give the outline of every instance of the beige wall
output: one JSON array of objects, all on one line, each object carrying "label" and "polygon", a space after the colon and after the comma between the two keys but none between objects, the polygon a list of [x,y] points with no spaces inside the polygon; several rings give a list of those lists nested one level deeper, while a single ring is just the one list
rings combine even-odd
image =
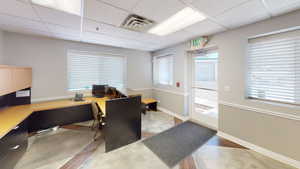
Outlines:
[{"label": "beige wall", "polygon": [[4,31],[0,30],[0,64],[4,64],[4,59],[3,44],[3,32]]},{"label": "beige wall", "polygon": [[186,106],[185,100],[186,96],[185,96],[181,93],[176,93],[169,91],[165,91],[155,88],[157,89],[153,89],[153,94],[152,92],[153,97],[157,99],[159,101],[158,106],[160,106],[160,107],[168,110],[179,115],[187,115],[186,109],[185,104]]},{"label": "beige wall", "polygon": [[[300,130],[300,121],[288,119],[281,117],[259,113],[254,111],[244,110],[237,108],[225,106],[226,103],[240,105],[258,109],[266,110],[269,112],[278,112],[284,114],[288,114],[300,116],[300,107],[280,104],[275,104],[250,100],[245,98],[245,94],[246,90],[245,86],[246,72],[246,54],[248,38],[257,35],[289,28],[297,26],[300,26],[300,10],[286,15],[282,16],[229,31],[213,36],[211,43],[218,46],[219,56],[219,99],[220,103],[219,130],[233,136],[265,148],[272,151],[288,156],[296,160],[300,160],[300,153],[299,149],[300,135],[298,134]],[[231,89],[229,91],[225,90],[226,87]]]},{"label": "beige wall", "polygon": [[[261,34],[272,32],[293,27],[300,26],[300,10],[292,13],[274,18],[221,33],[212,36],[209,46],[217,46],[219,54],[219,64],[218,95],[220,103],[219,120],[219,130],[233,136],[257,145],[280,154],[287,156],[296,160],[300,160],[300,151],[298,150],[300,139],[299,131],[300,123],[299,119],[300,113],[300,108],[295,106],[263,102],[250,100],[245,98],[245,87],[246,53],[248,38]],[[188,97],[184,101],[173,96],[166,97],[160,92],[157,97],[163,99],[162,104],[171,110],[173,106],[178,111],[183,108],[177,105],[182,105],[186,104]],[[188,41],[186,43],[167,48],[158,52],[170,49],[177,52],[178,60],[185,60],[188,56],[185,52],[188,46]],[[189,60],[175,65],[174,69],[181,72],[185,72],[189,75],[191,71],[191,62]],[[276,112],[293,116],[298,116],[294,120],[272,115],[270,113],[276,113]],[[190,85],[189,79],[185,80],[184,74],[175,75],[176,79],[180,81],[186,81],[187,92]],[[256,111],[245,110],[236,107],[248,107],[264,111],[264,113],[268,112],[269,114],[257,113]],[[234,108],[227,105],[236,105]],[[224,89],[229,88],[229,90]]]},{"label": "beige wall", "polygon": [[[166,54],[173,54],[174,58],[174,69],[173,84],[172,86],[160,85],[154,85],[153,96],[155,98],[159,101],[159,106],[172,112],[181,115],[187,115],[188,113],[188,109],[187,96],[187,65],[188,67],[187,60],[188,62],[186,55],[185,48],[186,50],[186,44],[180,44],[168,48],[153,52],[151,56],[158,56]],[[176,87],[176,82],[180,82],[180,87]]]},{"label": "beige wall", "polygon": [[300,121],[287,119],[265,114],[230,106],[220,104],[219,109],[220,109],[219,120],[219,127],[221,131],[228,134],[246,141],[264,148],[291,158],[296,160],[300,160],[300,153],[299,148],[300,138],[299,134],[300,128]]},{"label": "beige wall", "polygon": [[[247,26],[229,31],[213,36],[212,39],[211,44],[214,44],[218,46],[219,58],[219,97],[221,101],[223,101],[238,104],[265,109],[273,111],[294,114],[298,114],[299,116],[300,109],[292,106],[282,106],[274,104],[270,104],[263,102],[259,102],[250,100],[245,98],[245,94],[246,90],[245,86],[246,72],[246,54],[247,48],[248,38],[257,35],[262,34],[289,28],[297,26],[300,26],[300,10],[289,14]],[[225,87],[229,87],[231,89],[229,91],[225,91]]]},{"label": "beige wall", "polygon": [[33,100],[37,100],[47,98],[56,98],[70,96],[74,94],[67,91],[67,50],[70,49],[108,53],[121,54],[127,57],[127,76],[128,88],[139,89],[148,88],[152,88],[151,69],[151,56],[149,52],[138,51],[112,47],[82,43],[53,39],[33,36],[4,32],[4,49],[5,56],[4,60],[6,64],[21,66],[28,66],[33,68],[33,75],[32,98]]}]

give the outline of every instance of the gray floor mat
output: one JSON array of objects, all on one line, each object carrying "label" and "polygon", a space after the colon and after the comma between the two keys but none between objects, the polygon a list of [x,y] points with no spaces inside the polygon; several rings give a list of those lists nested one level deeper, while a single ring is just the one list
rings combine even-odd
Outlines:
[{"label": "gray floor mat", "polygon": [[216,131],[202,126],[191,121],[187,121],[161,133],[143,141],[145,145],[170,167],[173,167],[186,157],[190,155],[202,145],[204,144],[212,137],[216,134]]}]

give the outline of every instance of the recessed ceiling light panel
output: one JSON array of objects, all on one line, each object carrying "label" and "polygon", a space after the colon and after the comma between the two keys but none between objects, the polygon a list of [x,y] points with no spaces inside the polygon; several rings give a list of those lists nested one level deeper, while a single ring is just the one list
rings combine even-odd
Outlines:
[{"label": "recessed ceiling light panel", "polygon": [[82,0],[31,0],[31,1],[33,4],[42,6],[58,10],[66,12],[71,14],[78,15],[80,16],[81,14]]},{"label": "recessed ceiling light panel", "polygon": [[167,35],[185,28],[196,23],[205,19],[206,19],[206,16],[199,12],[189,7],[186,7],[169,18],[156,26],[150,29],[148,32],[156,35],[162,36]]}]

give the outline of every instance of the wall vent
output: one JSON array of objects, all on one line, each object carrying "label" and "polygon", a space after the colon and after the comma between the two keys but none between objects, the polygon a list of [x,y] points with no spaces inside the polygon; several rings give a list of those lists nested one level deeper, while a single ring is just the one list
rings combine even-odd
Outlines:
[{"label": "wall vent", "polygon": [[143,32],[149,29],[154,23],[154,21],[150,20],[140,16],[134,14],[130,14],[124,21],[122,24],[122,27],[130,30],[136,31]]}]

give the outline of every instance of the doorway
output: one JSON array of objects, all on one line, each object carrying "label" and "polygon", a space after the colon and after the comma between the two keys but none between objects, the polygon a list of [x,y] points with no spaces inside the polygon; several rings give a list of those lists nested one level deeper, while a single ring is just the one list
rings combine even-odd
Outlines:
[{"label": "doorway", "polygon": [[213,128],[218,128],[218,91],[217,93],[218,87],[218,54],[217,50],[209,50],[197,54],[193,54],[192,59],[192,90],[191,88],[192,93],[191,97],[192,105],[192,115],[191,113],[192,118],[204,124]]}]

